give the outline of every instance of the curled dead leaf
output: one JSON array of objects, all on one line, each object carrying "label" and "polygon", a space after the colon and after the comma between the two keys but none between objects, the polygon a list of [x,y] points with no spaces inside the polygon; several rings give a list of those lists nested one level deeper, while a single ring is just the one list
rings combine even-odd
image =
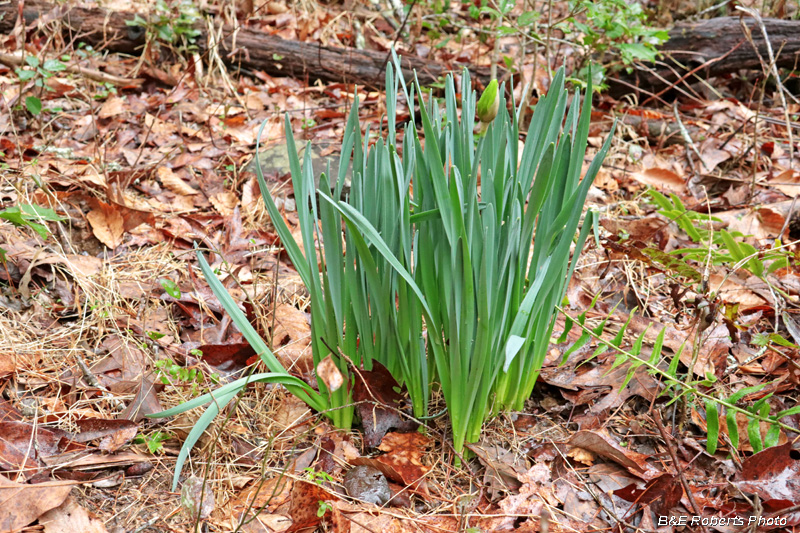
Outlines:
[{"label": "curled dead leaf", "polygon": [[95,237],[109,249],[115,249],[121,244],[124,233],[124,220],[121,214],[103,202],[99,202],[101,206],[89,212],[86,216],[92,228]]},{"label": "curled dead leaf", "polygon": [[654,187],[658,189],[665,189],[671,192],[680,193],[685,191],[685,183],[683,179],[674,172],[670,170],[662,168],[649,168],[633,174],[632,178],[640,183]]},{"label": "curled dead leaf", "polygon": [[643,479],[648,480],[656,477],[660,473],[647,463],[648,456],[622,447],[618,442],[605,431],[596,431],[580,430],[569,439],[568,444],[612,461],[624,467],[631,473]]},{"label": "curled dead leaf", "polygon": [[125,97],[113,97],[106,100],[99,109],[97,116],[102,119],[110,118],[122,114],[125,110]]},{"label": "curled dead leaf", "polygon": [[193,188],[170,169],[170,168],[162,166],[156,170],[159,181],[166,187],[173,192],[179,195],[183,195],[187,196],[197,194],[199,191]]},{"label": "curled dead leaf", "polygon": [[0,509],[0,531],[6,531],[19,530],[30,524],[44,513],[61,505],[69,495],[74,483],[65,481],[56,481],[34,484],[24,484],[16,483],[0,475],[0,501],[4,502]]},{"label": "curled dead leaf", "polygon": [[344,377],[338,368],[330,355],[321,361],[317,366],[317,375],[331,392],[338,390],[344,384]]}]

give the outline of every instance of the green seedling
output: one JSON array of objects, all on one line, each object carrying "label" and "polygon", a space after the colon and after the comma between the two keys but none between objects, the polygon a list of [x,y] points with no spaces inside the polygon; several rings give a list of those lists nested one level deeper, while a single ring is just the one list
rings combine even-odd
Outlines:
[{"label": "green seedling", "polygon": [[[66,64],[57,59],[48,59],[43,62],[36,56],[32,55],[25,56],[25,65],[14,69],[21,83],[33,82],[34,87],[38,88],[40,93],[43,91],[55,91],[50,86],[46,84],[46,81],[57,73],[66,70]],[[27,96],[25,99],[25,105],[28,112],[37,117],[42,111],[42,99],[38,96]]]},{"label": "green seedling", "polygon": [[4,219],[19,227],[25,226],[35,230],[44,240],[48,237],[50,233],[46,225],[41,222],[59,222],[66,219],[58,215],[51,209],[33,205],[21,204],[21,205],[10,207],[0,211],[0,218]]}]

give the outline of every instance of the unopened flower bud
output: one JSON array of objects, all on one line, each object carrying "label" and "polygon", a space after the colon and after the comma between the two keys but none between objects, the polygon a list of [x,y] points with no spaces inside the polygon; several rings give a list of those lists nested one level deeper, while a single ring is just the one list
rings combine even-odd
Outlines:
[{"label": "unopened flower bud", "polygon": [[478,117],[482,123],[487,124],[493,121],[497,114],[499,109],[498,86],[497,80],[492,80],[483,92],[477,104],[476,108]]}]

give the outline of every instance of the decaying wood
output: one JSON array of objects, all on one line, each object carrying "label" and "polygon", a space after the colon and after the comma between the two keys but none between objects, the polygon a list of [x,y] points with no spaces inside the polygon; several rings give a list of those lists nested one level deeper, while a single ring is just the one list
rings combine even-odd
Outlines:
[{"label": "decaying wood", "polygon": [[[316,43],[292,41],[245,28],[235,29],[226,26],[222,31],[223,39],[219,47],[220,56],[233,68],[264,71],[273,76],[289,76],[302,79],[355,83],[379,88],[384,85],[387,54],[383,52],[323,46]],[[134,20],[134,14],[80,6],[58,6],[37,0],[25,2],[24,13],[26,25],[54,26],[60,24],[66,39],[74,39],[111,52],[139,54],[145,45],[146,37],[144,29],[138,26],[129,26],[125,22]],[[448,72],[448,68],[435,62],[415,57],[404,57],[402,62],[406,79],[411,81],[415,69],[421,84],[431,84]],[[10,33],[17,18],[17,2],[0,3],[0,34]],[[196,40],[201,53],[205,53],[209,47],[208,29],[203,25],[197,25],[196,29],[202,33]],[[488,82],[488,69],[471,69],[473,75]]]},{"label": "decaying wood", "polygon": [[[638,115],[625,115],[619,118],[621,123],[630,127],[632,131],[635,135],[646,137],[651,142],[659,143],[663,146],[668,146],[676,144],[684,145],[686,142],[680,131],[680,126],[673,120],[658,118],[660,119],[653,119]],[[694,138],[698,132],[697,126],[686,126],[690,137]],[[624,128],[621,130],[627,138],[630,132]]]},{"label": "decaying wood", "polygon": [[[665,56],[657,65],[634,70],[631,74],[623,74],[616,80],[609,80],[610,90],[616,96],[635,91],[634,86],[652,93],[668,88],[691,71],[700,66],[695,75],[703,79],[744,69],[762,70],[762,60],[768,67],[769,59],[766,42],[758,24],[753,18],[744,17],[723,17],[689,23],[680,23],[669,31],[670,39],[659,48]],[[765,18],[763,22],[776,58],[777,67],[796,69],[800,62],[800,21]],[[693,74],[685,80],[690,83],[695,81]],[[749,30],[750,38],[745,34],[744,26]]]}]

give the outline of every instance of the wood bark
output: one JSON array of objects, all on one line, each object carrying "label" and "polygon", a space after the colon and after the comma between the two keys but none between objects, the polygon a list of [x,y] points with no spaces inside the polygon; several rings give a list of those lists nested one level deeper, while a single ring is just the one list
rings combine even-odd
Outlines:
[{"label": "wood bark", "polygon": [[[636,68],[632,74],[622,74],[616,79],[609,79],[610,93],[616,96],[636,91],[636,86],[652,93],[668,88],[697,67],[702,67],[694,74],[704,79],[745,69],[762,70],[762,61],[765,68],[769,68],[770,60],[766,42],[759,24],[751,17],[721,17],[690,23],[679,23],[669,31],[669,39],[659,49],[665,55],[659,64]],[[765,18],[763,21],[778,67],[796,69],[800,62],[800,21]],[[690,75],[685,80],[691,84],[697,79]]]},{"label": "wood bark", "polygon": [[[700,67],[694,74],[699,77],[706,78],[745,69],[759,70],[770,61],[766,43],[758,23],[750,17],[721,17],[692,23],[680,23],[670,30],[670,39],[660,47],[665,57],[655,65],[638,66],[631,74],[623,73],[609,80],[609,90],[612,95],[619,96],[643,89],[643,97],[669,88],[684,77],[690,84],[695,78],[689,72]],[[247,28],[235,29],[229,26],[222,29],[223,40],[220,44],[220,56],[233,68],[264,71],[273,76],[288,76],[304,79],[352,83],[375,87],[383,87],[387,54],[383,52],[323,46],[317,43],[291,41]],[[66,39],[89,44],[99,49],[128,54],[139,54],[145,45],[146,35],[143,28],[125,24],[134,19],[134,14],[91,7],[55,5],[41,0],[26,0],[23,12],[26,26],[60,28]],[[800,21],[766,18],[763,22],[779,67],[795,69],[800,63]],[[450,70],[447,66],[413,56],[403,58],[404,74],[407,80],[413,79],[414,69],[423,85],[437,81]],[[0,34],[9,34],[14,28],[17,17],[18,2],[0,3]],[[208,52],[208,33],[205,25],[197,25],[200,35],[196,41],[201,53]],[[485,85],[489,79],[488,67],[471,67],[471,73]]]},{"label": "wood bark", "polygon": [[[220,57],[233,68],[264,71],[273,76],[290,76],[294,78],[352,83],[375,87],[384,87],[387,52],[330,47],[316,43],[292,41],[245,28],[235,29],[229,26],[222,29],[223,39],[219,47]],[[126,21],[134,21],[134,14],[82,6],[59,6],[38,0],[28,0],[24,6],[25,24],[29,27],[43,26],[60,27],[65,39],[89,44],[96,48],[119,53],[140,54],[145,44],[146,36],[143,27],[126,25]],[[415,69],[421,84],[425,85],[436,81],[450,70],[438,63],[411,56],[402,58],[402,63],[406,80],[412,80]],[[14,27],[17,17],[17,1],[0,4],[0,34],[9,34]],[[201,33],[196,42],[202,55],[208,51],[208,30],[203,24],[196,27]],[[471,68],[472,74],[486,83],[489,78],[488,68]],[[463,66],[457,65],[456,70],[460,71]]]}]

